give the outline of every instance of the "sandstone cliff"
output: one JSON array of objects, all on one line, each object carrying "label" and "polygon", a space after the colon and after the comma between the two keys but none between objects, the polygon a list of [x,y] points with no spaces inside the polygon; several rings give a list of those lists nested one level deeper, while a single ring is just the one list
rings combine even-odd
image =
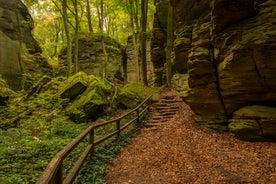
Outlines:
[{"label": "sandstone cliff", "polygon": [[[41,50],[31,33],[33,26],[33,21],[30,15],[26,6],[19,0],[0,0],[0,64],[0,77],[4,78],[12,89],[20,90],[22,86],[22,76],[29,76],[36,75],[41,76],[45,72],[50,70],[50,68],[46,61],[40,56]],[[20,66],[20,60],[24,63]],[[24,83],[27,85],[29,83]]]},{"label": "sandstone cliff", "polygon": [[[275,129],[276,125],[275,112],[276,114],[276,84],[275,80],[276,76],[276,31],[276,2],[272,0],[223,0],[203,1],[171,0],[171,4],[174,8],[175,29],[174,34],[175,38],[174,43],[175,64],[181,62],[187,69],[189,77],[188,82],[189,88],[186,92],[186,96],[184,100],[189,103],[195,114],[195,118],[198,123],[205,127],[221,130],[229,130],[238,136],[246,139],[255,140],[266,138],[270,139],[275,137],[276,133]],[[164,44],[160,43],[152,46],[153,51],[163,52]],[[159,23],[155,30],[160,30],[166,36],[166,28]],[[247,110],[252,114],[248,117],[236,112],[240,112],[239,109]],[[161,64],[154,70],[160,70],[160,66],[163,67],[163,61],[153,58],[155,62]],[[164,0],[156,3],[157,6],[162,6],[160,2],[166,3],[168,1]],[[249,136],[239,136],[247,132]],[[270,113],[263,114],[268,108]],[[163,22],[160,18],[155,22]],[[157,31],[153,34],[158,35]]]}]

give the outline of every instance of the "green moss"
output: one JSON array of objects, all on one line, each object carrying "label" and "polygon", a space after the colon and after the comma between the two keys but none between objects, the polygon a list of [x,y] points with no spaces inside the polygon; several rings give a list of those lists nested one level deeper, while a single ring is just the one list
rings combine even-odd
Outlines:
[{"label": "green moss", "polygon": [[108,104],[108,101],[105,96],[104,91],[106,91],[110,89],[110,88],[103,83],[94,76],[92,75],[90,76],[89,77],[89,87],[84,91],[82,95],[75,99],[73,103],[67,107],[66,111],[74,121],[86,121],[90,119],[94,119],[98,117],[100,113],[104,112],[103,111],[103,107]]},{"label": "green moss", "polygon": [[234,117],[239,117],[251,119],[269,118],[271,118],[276,119],[276,108],[274,107],[266,106],[254,105],[252,106],[247,106],[240,109],[234,112]]},{"label": "green moss", "polygon": [[243,140],[253,141],[257,141],[265,139],[261,136],[261,130],[257,121],[255,120],[236,119],[231,119],[228,128],[229,126],[229,131],[236,137]]},{"label": "green moss", "polygon": [[72,100],[73,99],[79,95],[86,90],[87,86],[87,82],[88,78],[87,74],[83,72],[80,72],[76,74],[75,75],[68,78],[61,87],[60,92],[60,94],[59,92],[61,98],[68,98]]},{"label": "green moss", "polygon": [[153,95],[151,99],[153,101],[159,101],[160,99],[160,93],[157,89],[153,88],[147,87],[139,83],[132,83],[128,84],[122,88],[118,95],[118,101],[125,106],[129,108],[134,108],[141,102],[150,95]]}]

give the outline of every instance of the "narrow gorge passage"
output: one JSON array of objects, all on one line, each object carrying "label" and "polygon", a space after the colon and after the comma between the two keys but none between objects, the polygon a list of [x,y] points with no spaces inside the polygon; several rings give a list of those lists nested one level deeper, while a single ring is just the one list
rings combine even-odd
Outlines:
[{"label": "narrow gorge passage", "polygon": [[[178,102],[179,108],[178,112],[170,119],[150,129],[146,126],[138,136],[132,140],[131,144],[124,148],[114,161],[110,164],[106,178],[107,184],[171,184],[204,183],[275,183],[276,179],[276,148],[274,143],[245,142],[240,140],[235,139],[227,133],[219,133],[209,130],[205,130],[199,127],[197,123],[192,120],[193,113],[187,104],[183,102]],[[175,92],[166,92],[163,96],[168,96],[169,93],[173,96],[178,94]],[[153,115],[146,124],[152,123],[155,116]]]}]

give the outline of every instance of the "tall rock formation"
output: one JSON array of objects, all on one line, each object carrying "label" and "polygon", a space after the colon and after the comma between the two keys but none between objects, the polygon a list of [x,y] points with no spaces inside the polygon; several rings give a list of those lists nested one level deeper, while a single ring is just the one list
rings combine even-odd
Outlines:
[{"label": "tall rock formation", "polygon": [[[22,86],[21,80],[24,72],[24,76],[36,74],[39,75],[44,75],[42,74],[50,69],[50,68],[46,61],[40,56],[41,50],[31,33],[33,26],[33,21],[30,15],[26,6],[19,0],[0,0],[0,63],[0,76],[6,80],[8,84],[11,88],[16,90],[20,90]],[[19,62],[22,61],[22,64]]]},{"label": "tall rock formation", "polygon": [[[187,67],[189,77],[188,82],[190,88],[184,100],[189,104],[195,113],[195,120],[201,125],[205,127],[221,130],[229,130],[238,136],[248,140],[270,139],[275,138],[276,132],[276,121],[275,117],[276,109],[276,61],[276,2],[273,0],[222,0],[200,1],[178,0],[171,0],[174,10],[174,14],[176,22],[174,47],[175,57],[175,62],[180,62]],[[265,111],[270,113],[263,113]]]}]

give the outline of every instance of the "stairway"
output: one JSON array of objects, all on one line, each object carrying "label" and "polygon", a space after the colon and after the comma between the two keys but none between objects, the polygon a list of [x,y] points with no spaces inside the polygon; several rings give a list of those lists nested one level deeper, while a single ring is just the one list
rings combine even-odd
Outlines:
[{"label": "stairway", "polygon": [[152,113],[151,118],[150,116],[148,120],[145,124],[145,127],[150,129],[153,130],[160,128],[162,126],[167,125],[169,124],[169,120],[174,117],[174,115],[178,112],[179,108],[179,102],[183,102],[177,93],[169,93],[167,94],[163,94],[159,102],[156,103],[152,105]]}]

